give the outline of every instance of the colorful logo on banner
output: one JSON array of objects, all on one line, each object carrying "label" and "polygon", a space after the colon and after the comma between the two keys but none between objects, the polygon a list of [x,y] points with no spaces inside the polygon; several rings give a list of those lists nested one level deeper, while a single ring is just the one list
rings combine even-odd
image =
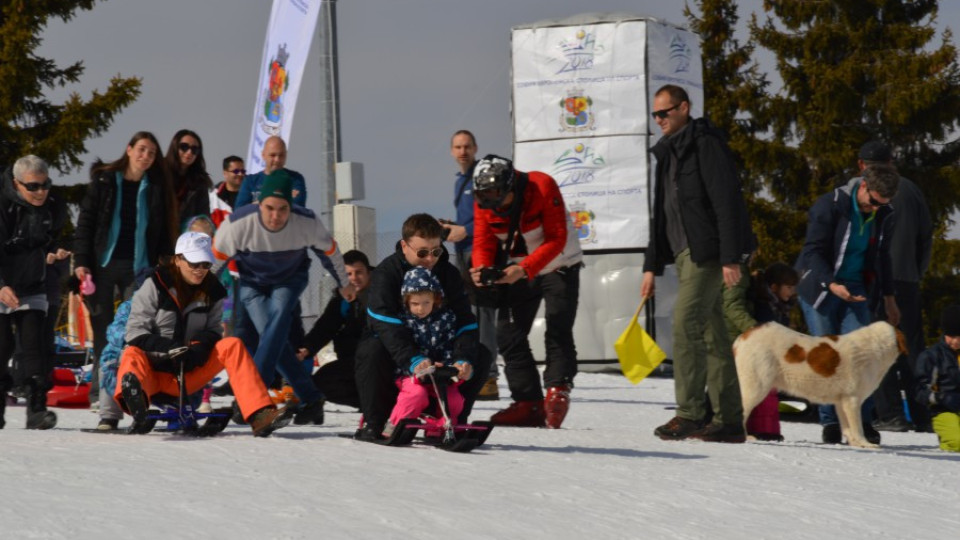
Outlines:
[{"label": "colorful logo on banner", "polygon": [[575,231],[581,244],[597,243],[595,225],[596,217],[593,211],[588,208],[585,203],[577,201],[569,206],[569,213],[572,220]]},{"label": "colorful logo on banner", "polygon": [[559,187],[571,186],[592,183],[595,178],[595,174],[606,165],[605,159],[591,147],[579,141],[571,148],[565,151],[555,159],[550,174],[557,182]]},{"label": "colorful logo on banner", "polygon": [[678,73],[689,72],[690,68],[692,52],[686,41],[682,38],[680,34],[674,34],[669,45],[670,55],[670,59],[674,64],[674,73]]},{"label": "colorful logo on banner", "polygon": [[592,69],[594,64],[594,58],[597,53],[602,53],[605,48],[601,45],[597,45],[595,35],[581,28],[576,33],[574,39],[564,39],[559,43],[559,47],[565,59],[565,63],[556,74],[566,73]]},{"label": "colorful logo on banner", "polygon": [[561,131],[576,132],[580,132],[595,129],[595,117],[591,109],[593,101],[582,89],[575,88],[567,91],[567,96],[559,102],[562,110],[559,121],[560,123]]},{"label": "colorful logo on banner", "polygon": [[284,109],[283,96],[289,86],[290,78],[286,66],[289,56],[285,45],[278,45],[278,51],[269,64],[269,74],[267,87],[263,89],[262,97],[263,107],[263,113],[260,119],[261,128],[271,135],[279,134],[282,126]]}]

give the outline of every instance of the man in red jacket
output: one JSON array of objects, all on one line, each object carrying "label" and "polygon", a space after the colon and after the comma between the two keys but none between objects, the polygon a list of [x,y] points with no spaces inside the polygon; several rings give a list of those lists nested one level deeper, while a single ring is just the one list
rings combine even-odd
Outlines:
[{"label": "man in red jacket", "polygon": [[[490,421],[498,425],[559,428],[567,412],[577,364],[573,327],[577,309],[582,251],[555,179],[544,173],[515,171],[510,160],[489,154],[475,165],[473,178],[475,203],[472,280],[489,294],[497,294],[498,309],[497,339],[499,350],[505,360],[505,372],[513,401],[509,407],[494,414]],[[542,386],[527,338],[542,299],[546,302],[546,331],[545,335],[546,363]],[[543,387],[548,389],[544,399]]]}]

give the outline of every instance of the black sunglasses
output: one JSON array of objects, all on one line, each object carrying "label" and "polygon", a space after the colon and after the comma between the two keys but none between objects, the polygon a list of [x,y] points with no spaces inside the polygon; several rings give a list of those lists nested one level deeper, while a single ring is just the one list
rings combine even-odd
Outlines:
[{"label": "black sunglasses", "polygon": [[439,247],[431,249],[424,248],[416,250],[415,253],[418,258],[423,259],[430,255],[431,255],[435,258],[439,258],[443,252],[443,248]]},{"label": "black sunglasses", "polygon": [[670,112],[678,108],[682,103],[666,109],[656,110],[651,113],[653,117],[659,119],[663,119],[667,118]]},{"label": "black sunglasses", "polygon": [[51,179],[47,179],[47,180],[41,183],[26,183],[19,180],[15,180],[22,186],[29,192],[34,192],[42,190],[50,190],[52,183]]},{"label": "black sunglasses", "polygon": [[868,196],[868,201],[871,206],[880,207],[884,207],[888,206],[891,202],[881,202],[875,199],[868,188],[867,192]]},{"label": "black sunglasses", "polygon": [[191,145],[182,141],[178,146],[179,150],[182,152],[192,151],[193,155],[199,155],[200,151],[200,147],[197,145]]},{"label": "black sunglasses", "polygon": [[240,168],[236,169],[233,169],[228,172],[230,172],[235,175],[245,175],[246,173],[246,169]]},{"label": "black sunglasses", "polygon": [[196,263],[188,261],[184,258],[183,260],[186,262],[190,269],[195,270],[199,269],[208,270],[212,269],[212,263],[208,262],[200,262]]}]

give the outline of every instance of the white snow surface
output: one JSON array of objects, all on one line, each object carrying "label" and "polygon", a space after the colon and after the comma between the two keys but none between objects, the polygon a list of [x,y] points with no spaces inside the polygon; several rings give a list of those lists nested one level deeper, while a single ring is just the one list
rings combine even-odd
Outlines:
[{"label": "white snow surface", "polygon": [[[220,538],[340,538],[501,539],[634,538],[779,539],[955,537],[960,529],[960,455],[938,451],[935,434],[883,433],[883,449],[875,451],[819,444],[819,425],[783,422],[784,443],[726,444],[660,441],[652,433],[655,427],[672,417],[673,383],[668,379],[649,379],[634,387],[619,375],[584,373],[577,376],[570,412],[562,429],[496,428],[485,445],[466,455],[423,446],[392,448],[341,438],[355,429],[360,414],[348,408],[328,404],[325,426],[288,427],[265,439],[254,438],[245,426],[232,425],[220,436],[200,440],[158,433],[138,436],[90,434],[78,430],[95,426],[98,417],[86,410],[57,409],[59,424],[49,432],[24,430],[24,407],[7,407],[7,427],[0,431],[0,539]],[[506,386],[501,378],[501,402],[478,402],[473,417],[484,419],[508,403]]]}]

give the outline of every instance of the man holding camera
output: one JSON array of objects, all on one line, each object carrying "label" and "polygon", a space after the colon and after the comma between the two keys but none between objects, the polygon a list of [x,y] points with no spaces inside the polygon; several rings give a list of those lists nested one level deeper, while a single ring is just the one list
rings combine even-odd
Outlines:
[{"label": "man holding camera", "polygon": [[[576,352],[573,336],[573,326],[577,309],[582,252],[559,188],[553,178],[543,172],[516,172],[510,160],[489,154],[475,165],[473,179],[475,201],[473,263],[470,276],[479,288],[496,289],[498,308],[497,338],[499,349],[505,360],[504,370],[513,401],[509,407],[494,414],[490,420],[497,425],[560,428],[569,407],[570,393],[577,370]],[[546,305],[546,367],[541,384],[527,337],[542,299]],[[544,399],[543,387],[548,389]]]}]

